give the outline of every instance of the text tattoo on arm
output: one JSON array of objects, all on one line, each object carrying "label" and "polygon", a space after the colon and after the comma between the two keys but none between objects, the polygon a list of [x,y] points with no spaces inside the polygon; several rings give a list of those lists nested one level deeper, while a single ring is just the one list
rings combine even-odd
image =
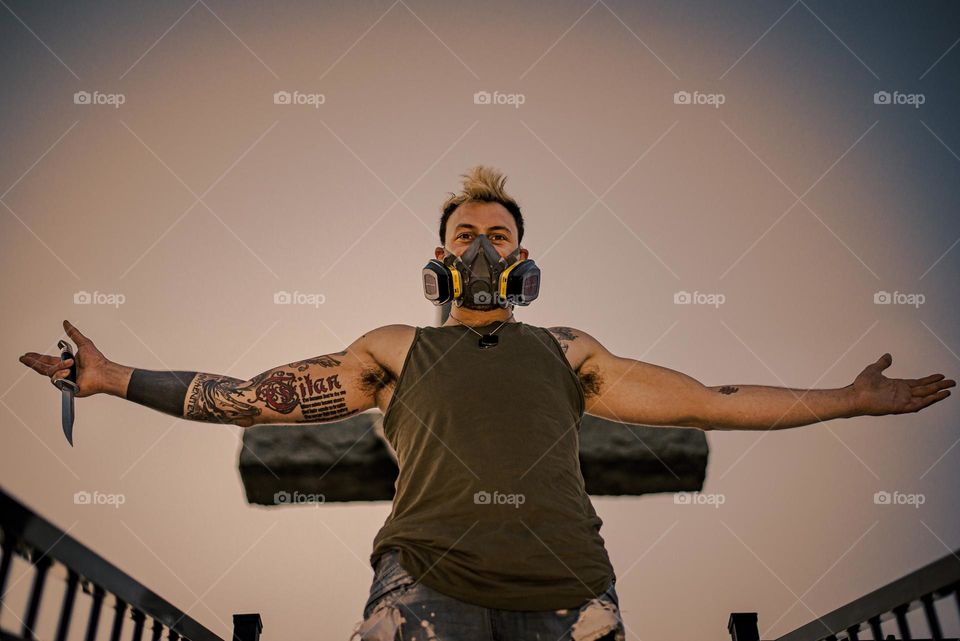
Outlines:
[{"label": "text tattoo on arm", "polygon": [[281,369],[264,372],[245,382],[229,377],[204,374],[199,374],[190,389],[184,414],[187,419],[216,422],[229,422],[253,419],[261,414],[265,408],[280,414],[289,414],[300,406],[304,422],[329,420],[336,417],[343,417],[353,413],[346,405],[346,392],[337,374],[316,378],[305,368],[301,374]]},{"label": "text tattoo on arm", "polygon": [[[277,415],[290,415],[299,407],[303,416],[291,415],[291,422],[320,422],[339,419],[359,412],[347,405],[347,387],[340,373],[320,376],[317,368],[339,367],[341,360],[335,357],[348,353],[344,351],[336,354],[321,356],[299,361],[259,374],[248,381],[229,376],[187,371],[157,371],[134,369],[126,393],[127,399],[163,412],[192,420],[218,423],[255,424],[266,413]],[[361,390],[369,393],[387,383],[390,376],[383,372],[364,372],[359,381]]]}]

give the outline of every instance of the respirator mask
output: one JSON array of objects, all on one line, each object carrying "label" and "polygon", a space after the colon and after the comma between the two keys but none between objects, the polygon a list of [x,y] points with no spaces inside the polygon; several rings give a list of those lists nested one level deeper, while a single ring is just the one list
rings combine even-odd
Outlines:
[{"label": "respirator mask", "polygon": [[540,271],[533,260],[520,260],[520,246],[506,257],[501,257],[487,236],[480,234],[461,255],[457,256],[445,249],[443,262],[432,258],[422,270],[425,297],[437,306],[451,301],[456,305],[476,310],[488,310],[505,307],[511,304],[526,306],[539,296]]}]

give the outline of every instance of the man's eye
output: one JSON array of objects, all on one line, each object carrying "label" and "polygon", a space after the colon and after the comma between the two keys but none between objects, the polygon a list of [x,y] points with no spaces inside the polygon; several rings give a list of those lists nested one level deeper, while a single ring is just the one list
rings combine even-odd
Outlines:
[{"label": "man's eye", "polygon": [[[493,239],[492,240],[496,239],[497,240],[506,240],[506,236],[502,234],[495,234],[489,238]],[[460,239],[466,237],[472,236],[472,234],[468,232],[462,232],[455,238]]]}]

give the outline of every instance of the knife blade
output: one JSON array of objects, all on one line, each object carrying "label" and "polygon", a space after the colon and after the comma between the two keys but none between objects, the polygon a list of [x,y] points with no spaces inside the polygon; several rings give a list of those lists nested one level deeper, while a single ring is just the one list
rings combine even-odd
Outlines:
[{"label": "knife blade", "polygon": [[77,373],[76,361],[70,344],[60,339],[57,346],[61,351],[60,360],[74,359],[67,377],[57,380],[53,383],[61,392],[61,421],[64,434],[69,444],[73,447],[74,404],[75,394],[78,389],[76,381]]}]

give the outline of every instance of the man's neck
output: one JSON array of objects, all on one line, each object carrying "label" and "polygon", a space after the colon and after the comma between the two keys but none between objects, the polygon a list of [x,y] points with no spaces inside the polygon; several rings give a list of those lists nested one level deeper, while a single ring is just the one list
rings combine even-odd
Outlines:
[{"label": "man's neck", "polygon": [[512,323],[518,322],[513,317],[513,311],[509,308],[502,308],[491,310],[474,310],[462,307],[453,307],[447,320],[443,325],[444,327],[454,325],[464,324],[470,326],[481,326],[493,323],[506,321]]}]

